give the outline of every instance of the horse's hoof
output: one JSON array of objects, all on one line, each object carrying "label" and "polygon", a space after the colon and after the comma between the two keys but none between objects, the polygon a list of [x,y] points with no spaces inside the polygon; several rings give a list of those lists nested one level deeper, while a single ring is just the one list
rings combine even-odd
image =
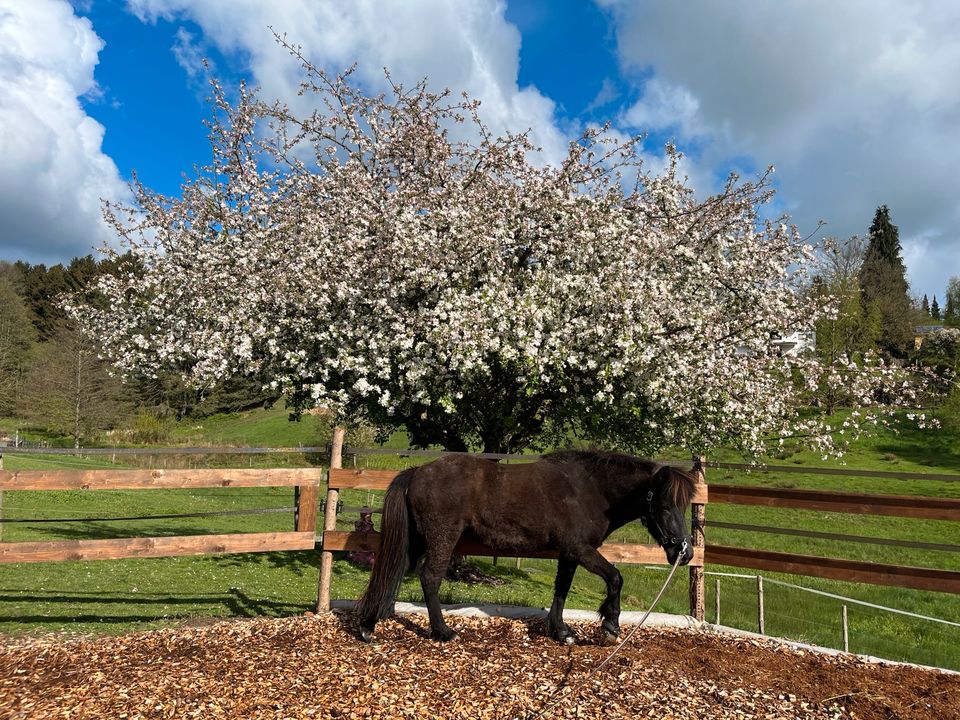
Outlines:
[{"label": "horse's hoof", "polygon": [[366,643],[371,643],[373,638],[372,631],[361,627],[359,631],[359,635],[361,640]]},{"label": "horse's hoof", "polygon": [[616,645],[619,641],[619,634],[614,634],[607,630],[604,630],[604,636],[603,640],[605,645]]},{"label": "horse's hoof", "polygon": [[561,638],[561,642],[567,645],[572,645],[576,643],[576,639],[575,635],[571,634],[567,634]]},{"label": "horse's hoof", "polygon": [[432,639],[442,642],[451,642],[456,641],[459,637],[458,633],[450,629],[445,629],[447,630],[432,633]]}]

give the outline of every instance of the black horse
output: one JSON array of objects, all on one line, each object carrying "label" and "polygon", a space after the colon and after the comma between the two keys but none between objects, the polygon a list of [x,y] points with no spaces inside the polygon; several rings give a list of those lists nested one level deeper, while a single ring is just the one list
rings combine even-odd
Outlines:
[{"label": "black horse", "polygon": [[574,642],[575,634],[562,620],[563,606],[578,564],[605,579],[608,594],[599,609],[605,632],[612,638],[619,636],[621,573],[597,551],[607,536],[625,524],[640,517],[655,540],[664,548],[668,562],[688,564],[694,552],[683,513],[692,499],[695,481],[689,473],[648,460],[611,452],[560,451],[529,464],[507,465],[455,454],[397,474],[386,494],[383,512],[381,547],[367,589],[357,605],[361,639],[370,642],[377,621],[393,614],[395,595],[404,574],[423,557],[421,583],[429,614],[432,637],[442,641],[457,637],[443,620],[437,591],[460,537],[482,543],[501,555],[519,555],[551,549],[559,553],[554,599],[548,617],[548,633],[561,642]]}]

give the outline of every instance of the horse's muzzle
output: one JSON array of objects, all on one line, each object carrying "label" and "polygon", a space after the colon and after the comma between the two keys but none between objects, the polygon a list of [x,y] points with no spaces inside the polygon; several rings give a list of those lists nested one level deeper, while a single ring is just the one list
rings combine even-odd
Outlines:
[{"label": "horse's muzzle", "polygon": [[677,564],[679,557],[679,565],[687,565],[693,558],[693,539],[691,535],[683,538],[671,538],[671,543],[663,545],[668,561],[671,565]]}]

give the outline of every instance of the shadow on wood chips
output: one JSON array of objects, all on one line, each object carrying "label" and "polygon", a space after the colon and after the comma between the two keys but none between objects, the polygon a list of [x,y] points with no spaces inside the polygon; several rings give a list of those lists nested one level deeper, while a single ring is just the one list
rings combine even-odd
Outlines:
[{"label": "shadow on wood chips", "polygon": [[57,637],[0,639],[0,717],[7,718],[514,718],[531,720],[553,697],[563,697],[545,718],[791,718],[879,720],[960,717],[960,675],[795,650],[772,641],[733,637],[701,630],[644,628],[606,666],[580,686],[587,674],[610,654],[595,623],[578,625],[579,644],[564,647],[544,636],[543,620],[450,618],[461,638],[446,645],[429,640],[425,617],[411,616],[382,622],[373,645],[358,642],[350,614],[246,620],[112,637],[66,640]]}]

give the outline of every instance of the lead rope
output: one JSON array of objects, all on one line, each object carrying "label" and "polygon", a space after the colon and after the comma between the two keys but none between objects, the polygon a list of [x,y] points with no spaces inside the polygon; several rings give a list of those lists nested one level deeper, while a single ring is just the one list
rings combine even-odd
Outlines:
[{"label": "lead rope", "polygon": [[662,587],[650,606],[641,619],[607,657],[589,673],[565,695],[555,697],[546,704],[539,713],[531,717],[528,716],[528,720],[538,720],[546,716],[549,711],[562,699],[572,699],[587,682],[606,665],[627,643],[648,618],[669,586],[687,548],[687,541],[683,540],[683,545]]}]

